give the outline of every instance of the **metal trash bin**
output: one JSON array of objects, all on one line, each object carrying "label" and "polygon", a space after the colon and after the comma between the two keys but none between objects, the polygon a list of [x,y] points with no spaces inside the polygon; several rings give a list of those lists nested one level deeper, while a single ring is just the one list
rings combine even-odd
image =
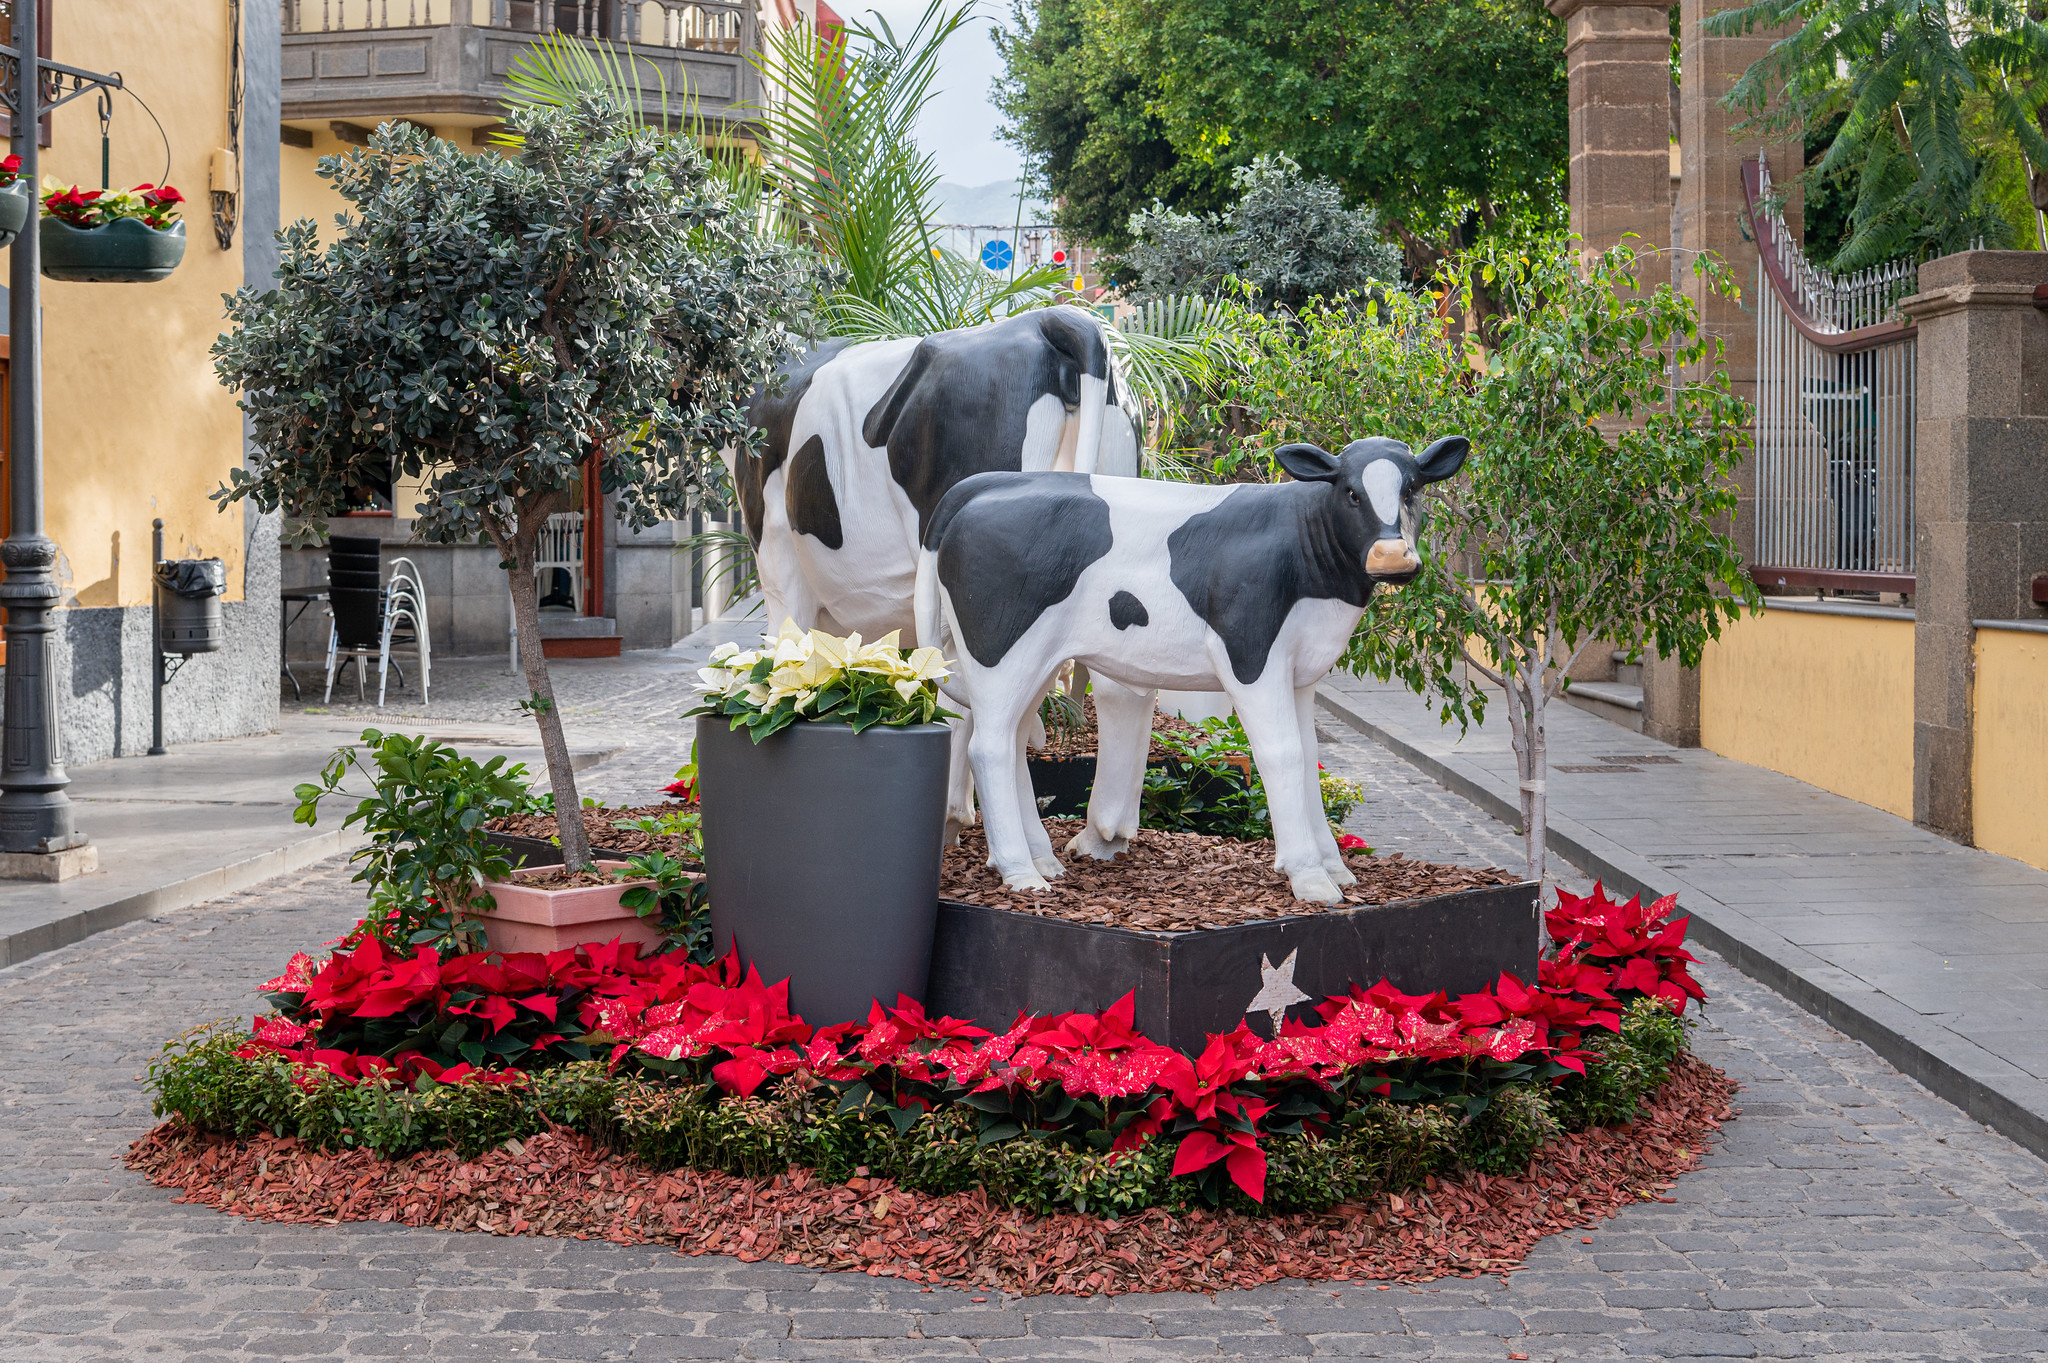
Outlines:
[{"label": "metal trash bin", "polygon": [[221,649],[224,631],[221,597],[226,592],[226,573],[223,559],[166,560],[158,565],[156,579],[161,652],[189,656]]}]

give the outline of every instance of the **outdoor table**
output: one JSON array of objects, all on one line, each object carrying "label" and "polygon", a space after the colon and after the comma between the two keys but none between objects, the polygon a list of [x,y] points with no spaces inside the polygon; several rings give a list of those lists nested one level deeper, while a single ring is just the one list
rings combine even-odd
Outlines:
[{"label": "outdoor table", "polygon": [[324,588],[283,589],[280,594],[282,603],[288,608],[291,603],[297,603],[297,609],[288,613],[281,607],[280,620],[280,663],[283,673],[293,686],[295,699],[303,700],[302,692],[288,661],[287,644],[289,629],[313,603],[328,601],[328,591]]}]

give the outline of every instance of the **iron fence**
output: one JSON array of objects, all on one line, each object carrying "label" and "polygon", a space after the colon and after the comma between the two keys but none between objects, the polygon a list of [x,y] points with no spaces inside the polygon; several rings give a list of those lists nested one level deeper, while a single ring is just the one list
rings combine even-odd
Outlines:
[{"label": "iron fence", "polygon": [[1768,164],[1760,159],[1744,165],[1744,187],[1759,253],[1757,390],[1755,413],[1755,572],[1760,580],[1794,585],[1912,591],[1914,461],[1916,330],[1898,314],[1898,303],[1915,290],[1916,266],[1903,260],[1851,275],[1834,275],[1811,262],[1788,232],[1772,196]]}]

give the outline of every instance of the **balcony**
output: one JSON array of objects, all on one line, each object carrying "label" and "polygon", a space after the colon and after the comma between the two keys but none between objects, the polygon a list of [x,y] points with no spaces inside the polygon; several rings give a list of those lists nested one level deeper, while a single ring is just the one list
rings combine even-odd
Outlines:
[{"label": "balcony", "polygon": [[671,121],[694,113],[710,124],[741,124],[756,96],[758,78],[746,59],[758,39],[753,6],[678,0],[282,0],[282,119],[374,121],[385,118],[459,115],[461,123],[502,116],[515,62],[542,36],[555,33],[632,45],[644,116],[658,116],[665,88]]}]

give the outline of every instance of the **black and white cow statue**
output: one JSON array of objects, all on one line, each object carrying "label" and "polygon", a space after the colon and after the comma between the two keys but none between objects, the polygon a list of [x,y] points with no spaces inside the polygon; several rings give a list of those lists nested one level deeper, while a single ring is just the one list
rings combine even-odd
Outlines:
[{"label": "black and white cow statue", "polygon": [[1300,900],[1338,903],[1350,875],[1322,812],[1313,721],[1313,689],[1344,651],[1376,583],[1404,583],[1420,571],[1418,489],[1456,474],[1468,455],[1467,439],[1449,435],[1417,455],[1401,441],[1358,439],[1336,457],[1312,445],[1286,445],[1276,456],[1295,481],[1274,485],[1205,486],[1058,473],[990,473],[963,481],[940,502],[925,531],[917,585],[920,642],[945,647],[956,666],[949,688],[973,708],[969,751],[992,861],[1010,887],[1039,889],[1062,870],[1031,797],[1021,735],[1054,669],[1069,658],[1086,664],[1094,680],[1099,724],[1097,776],[1085,827],[1066,850],[1108,859],[1124,848],[1137,828],[1154,693],[1160,688],[1226,692],[1242,721],[1266,786],[1280,870]]},{"label": "black and white cow statue", "polygon": [[756,391],[749,418],[766,435],[759,452],[736,457],[731,470],[747,532],[754,547],[770,629],[783,622],[874,638],[898,629],[908,638],[915,630],[913,598],[919,544],[935,507],[958,482],[979,472],[1054,470],[1136,476],[1137,444],[1133,422],[1121,405],[1101,320],[1077,307],[1057,306],[926,337],[859,343],[827,341],[784,366],[778,392]]}]

